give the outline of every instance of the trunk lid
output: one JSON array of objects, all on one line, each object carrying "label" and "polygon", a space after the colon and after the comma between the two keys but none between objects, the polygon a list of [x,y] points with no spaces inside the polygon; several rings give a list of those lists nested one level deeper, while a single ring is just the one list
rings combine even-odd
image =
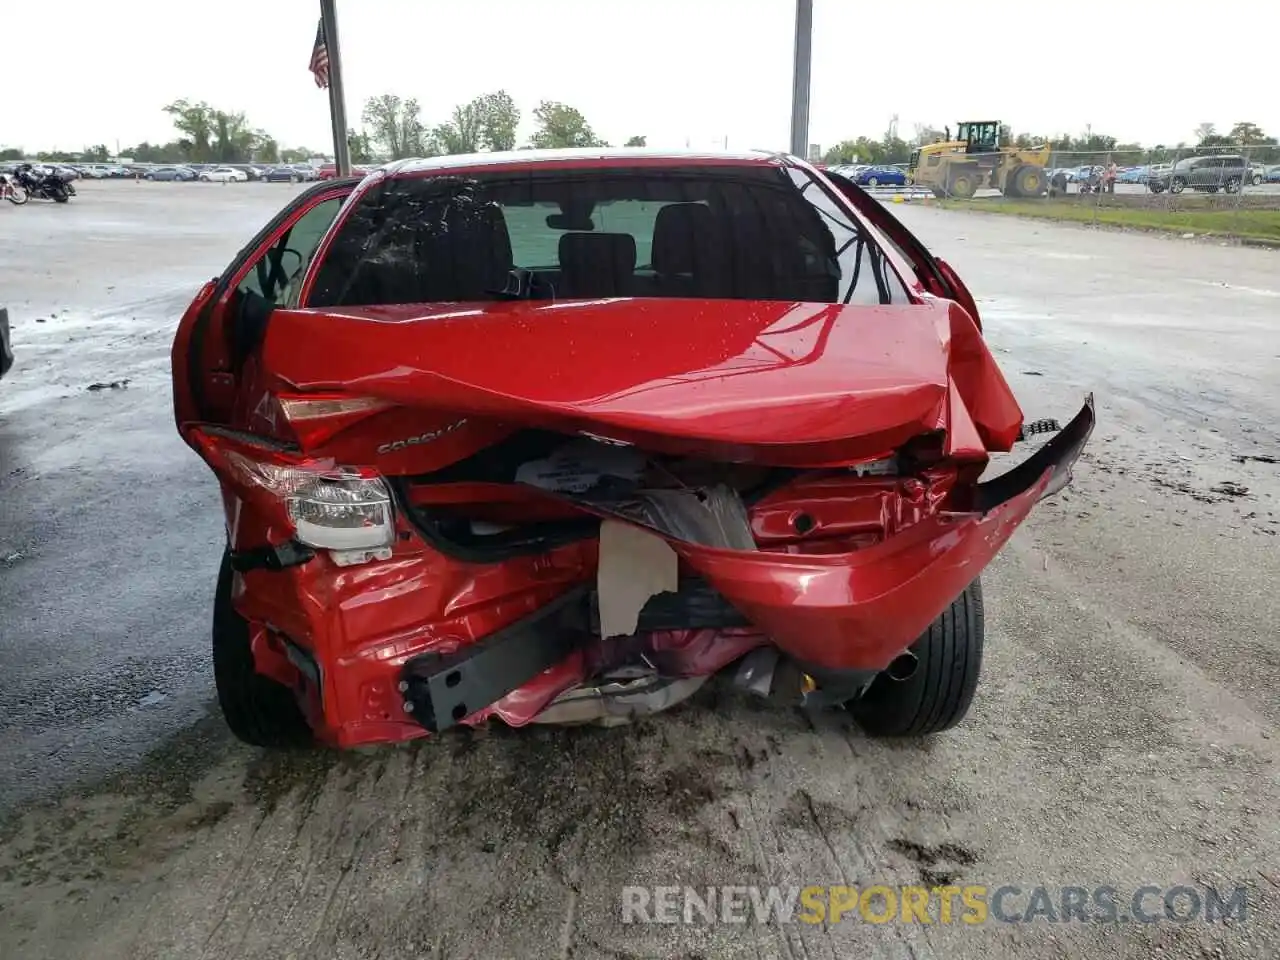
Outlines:
[{"label": "trunk lid", "polygon": [[[430,415],[471,421],[449,433],[453,449],[473,429],[492,441],[496,424],[587,434],[657,450],[727,460],[806,467],[877,457],[921,433],[947,428],[958,396],[989,449],[1007,449],[1021,424],[1021,413],[970,317],[949,301],[883,306],[751,301],[619,299],[615,300],[414,305],[320,310],[275,310],[260,355],[268,389],[367,396],[419,411],[428,427]],[[390,438],[368,435],[371,453]],[[386,429],[404,429],[403,415]]]}]

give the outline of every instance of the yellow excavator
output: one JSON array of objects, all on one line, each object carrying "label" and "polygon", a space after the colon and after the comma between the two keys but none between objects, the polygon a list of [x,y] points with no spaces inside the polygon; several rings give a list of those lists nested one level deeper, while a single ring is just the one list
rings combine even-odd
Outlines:
[{"label": "yellow excavator", "polygon": [[949,129],[943,139],[917,148],[910,157],[908,174],[914,184],[928,188],[938,197],[971,198],[981,188],[997,189],[1006,196],[1016,198],[1036,198],[1044,196],[1048,187],[1047,167],[1052,149],[1047,145],[1031,148],[1000,146],[1000,121],[967,121],[958,123],[956,138],[951,140]]}]

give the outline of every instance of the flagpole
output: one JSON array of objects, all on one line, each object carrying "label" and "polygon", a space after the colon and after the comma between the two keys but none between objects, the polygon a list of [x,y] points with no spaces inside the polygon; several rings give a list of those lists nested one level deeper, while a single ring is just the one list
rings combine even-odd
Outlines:
[{"label": "flagpole", "polygon": [[328,58],[328,87],[333,138],[334,144],[335,174],[339,177],[349,176],[351,172],[344,93],[338,30],[336,20],[335,0],[320,0],[321,15]]}]

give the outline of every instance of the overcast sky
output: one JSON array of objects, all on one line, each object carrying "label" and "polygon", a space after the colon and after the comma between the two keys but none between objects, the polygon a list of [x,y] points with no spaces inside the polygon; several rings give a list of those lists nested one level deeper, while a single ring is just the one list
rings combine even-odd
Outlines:
[{"label": "overcast sky", "polygon": [[[1256,122],[1271,135],[1280,135],[1280,74],[1266,66],[1268,47],[1280,33],[1280,5],[1273,0],[1231,0],[1216,6],[1223,18],[1209,20],[1203,5],[1125,0],[1073,4],[996,0],[966,5],[940,0],[903,3],[815,0],[811,141],[825,145],[861,134],[880,136],[895,113],[906,139],[917,122],[940,127],[964,119],[1000,119],[1019,130],[1046,134],[1092,130],[1152,144],[1191,140],[1198,123]],[[337,0],[349,118],[357,122],[365,98],[387,92],[419,98],[427,124],[446,118],[453,105],[499,87],[511,92],[523,110],[522,136],[529,132],[531,110],[540,99],[561,100],[581,109],[600,136],[615,143],[642,133],[652,146],[711,146],[787,148],[795,0]],[[0,62],[0,145],[75,151],[85,145],[167,141],[174,135],[161,106],[175,98],[203,99],[222,109],[241,110],[286,146],[330,147],[327,99],[306,70],[318,18],[317,0],[63,0],[54,5],[56,29],[31,26],[6,40]]]}]

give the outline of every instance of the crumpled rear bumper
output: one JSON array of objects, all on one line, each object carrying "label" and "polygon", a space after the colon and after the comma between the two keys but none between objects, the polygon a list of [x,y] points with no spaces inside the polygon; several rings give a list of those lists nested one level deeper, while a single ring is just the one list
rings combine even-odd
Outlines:
[{"label": "crumpled rear bumper", "polygon": [[1006,473],[978,486],[974,510],[962,513],[941,512],[880,543],[852,553],[823,557],[735,552],[676,544],[677,552],[786,653],[805,664],[835,670],[881,670],[918,638],[985,568],[1040,499],[1064,488],[1094,426],[1094,413],[1091,397],[1067,427],[1026,461]]},{"label": "crumpled rear bumper", "polygon": [[[978,485],[972,508],[965,512],[940,512],[877,544],[850,553],[815,555],[720,549],[670,540],[680,557],[790,657],[815,670],[857,674],[881,670],[924,632],[983,570],[1041,498],[1063,489],[1095,425],[1093,402],[1090,396],[1074,419],[1049,442],[1012,470]],[[444,658],[433,654],[407,660],[400,678],[416,719],[432,730],[446,729],[490,704],[501,716],[504,697],[527,702],[527,692],[518,690],[571,655],[562,632],[554,628],[555,604],[508,629]],[[513,654],[494,655],[502,644]]]}]

